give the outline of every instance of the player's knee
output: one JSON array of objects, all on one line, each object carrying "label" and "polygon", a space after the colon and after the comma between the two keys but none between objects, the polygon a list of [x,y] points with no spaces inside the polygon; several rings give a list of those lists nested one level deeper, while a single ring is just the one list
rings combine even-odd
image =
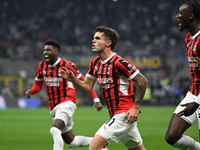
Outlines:
[{"label": "player's knee", "polygon": [[77,147],[78,146],[76,142],[75,137],[73,139],[69,139],[69,137],[67,141],[65,139],[66,144],[71,148]]},{"label": "player's knee", "polygon": [[52,126],[57,128],[61,130],[64,129],[65,125],[65,122],[63,120],[59,119],[55,119]]},{"label": "player's knee", "polygon": [[89,150],[96,150],[99,149],[97,150],[102,149],[105,147],[94,145],[95,144],[90,144],[89,146]]},{"label": "player's knee", "polygon": [[61,134],[61,132],[58,128],[54,127],[51,127],[50,130],[51,135]]},{"label": "player's knee", "polygon": [[173,145],[179,140],[180,136],[172,134],[167,133],[165,136],[165,140],[168,144]]},{"label": "player's knee", "polygon": [[95,147],[94,146],[90,144],[89,146],[89,150],[95,150]]}]

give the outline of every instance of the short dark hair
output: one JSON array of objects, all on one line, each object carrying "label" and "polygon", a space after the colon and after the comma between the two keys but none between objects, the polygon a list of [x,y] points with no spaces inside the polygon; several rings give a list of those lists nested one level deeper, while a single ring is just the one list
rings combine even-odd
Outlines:
[{"label": "short dark hair", "polygon": [[120,37],[118,33],[114,29],[103,26],[97,26],[95,31],[98,32],[103,32],[106,38],[107,37],[110,41],[111,39],[112,43],[110,47],[111,47],[111,50],[115,50],[114,49]]},{"label": "short dark hair", "polygon": [[55,40],[50,39],[46,41],[45,41],[44,45],[51,45],[57,48],[59,52],[60,50],[60,46],[59,42],[58,42]]},{"label": "short dark hair", "polygon": [[200,2],[196,0],[190,0],[192,1],[187,1],[183,4],[187,4],[189,7],[189,8],[194,15],[198,22],[200,21]]}]

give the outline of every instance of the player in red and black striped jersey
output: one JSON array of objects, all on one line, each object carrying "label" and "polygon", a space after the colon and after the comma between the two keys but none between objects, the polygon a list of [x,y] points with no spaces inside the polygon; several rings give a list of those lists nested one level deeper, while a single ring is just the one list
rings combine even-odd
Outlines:
[{"label": "player in red and black striped jersey", "polygon": [[167,131],[165,139],[171,145],[177,148],[187,150],[191,149],[192,150],[199,150],[200,148],[200,143],[199,143],[195,141],[190,137],[182,134],[191,126],[191,125],[197,121],[198,121],[199,125],[199,130],[200,128],[200,119],[199,121],[200,115],[200,111],[199,107],[200,103],[200,29],[199,25],[200,17],[200,2],[198,1],[192,0],[186,2],[182,4],[176,17],[179,22],[179,27],[180,31],[184,31],[183,30],[188,28],[189,32],[185,37],[185,42],[187,50],[187,54],[192,82],[192,83],[187,94],[177,107],[171,119],[170,124]]},{"label": "player in red and black striped jersey", "polygon": [[97,82],[100,86],[100,89],[104,99],[106,100],[107,106],[109,110],[110,116],[112,117],[117,114],[124,112],[126,112],[131,109],[134,103],[133,86],[133,80],[132,80],[139,72],[139,70],[132,64],[122,57],[115,53],[114,53],[107,59],[102,61],[99,57],[95,57],[92,61],[90,65],[89,70],[86,76],[93,79],[97,80]]},{"label": "player in red and black striped jersey", "polygon": [[200,31],[198,31],[195,35],[191,35],[191,33],[188,33],[185,38],[185,42],[187,49],[187,55],[189,64],[190,72],[192,79],[192,85],[190,87],[189,92],[196,96],[200,93]]},{"label": "player in red and black striped jersey", "polygon": [[[77,69],[74,63],[71,62],[61,58],[58,58],[56,62],[55,63],[51,65],[46,62],[48,61],[43,61],[39,63],[35,79],[36,82],[39,82],[39,84],[43,85],[43,81],[45,84],[45,86],[48,97],[49,109],[52,110],[53,110],[53,108],[59,104],[71,100],[69,101],[73,101],[75,104],[76,98],[76,90],[71,82],[63,79],[64,78],[61,78],[60,70],[64,67],[66,67],[71,70],[72,70],[76,77],[81,80],[84,80],[84,77]],[[97,98],[97,96],[95,92],[93,90],[90,95],[94,98],[92,99]],[[32,90],[32,94],[34,94],[39,91],[34,91],[34,87]]]},{"label": "player in red and black striped jersey", "polygon": [[[142,139],[139,132],[137,128],[137,120],[140,112],[139,108],[146,90],[147,84],[147,80],[137,68],[131,63],[114,52],[113,53],[114,48],[117,43],[119,36],[117,32],[113,29],[102,26],[96,28],[96,30],[92,44],[92,51],[96,53],[100,56],[94,58],[91,63],[88,71],[84,80],[84,81],[77,80],[77,79],[72,71],[64,67],[61,73],[63,78],[72,81],[76,87],[83,91],[87,93],[91,91],[96,81],[99,85],[101,90],[102,95],[106,102],[111,118],[111,120],[106,122],[100,128],[95,135],[93,140],[89,147],[89,150],[100,149],[106,146],[112,142],[122,141],[126,147],[130,150],[145,150],[145,149],[142,143]],[[133,92],[133,82],[136,82],[136,96]]]},{"label": "player in red and black striped jersey", "polygon": [[[79,71],[74,63],[58,57],[58,54],[60,50],[60,45],[57,41],[51,40],[47,40],[44,45],[44,52],[45,60],[40,62],[37,69],[35,80],[35,82],[32,88],[26,92],[27,97],[30,98],[30,96],[39,92],[43,88],[43,83],[45,84],[46,92],[48,96],[49,109],[53,119],[54,119],[52,127],[50,130],[54,140],[54,150],[63,150],[63,140],[71,147],[84,146],[88,146],[93,138],[81,136],[74,136],[72,128],[73,126],[73,115],[76,108],[75,102],[76,100],[76,90],[74,87],[72,82],[66,80],[61,77],[61,71],[64,66],[69,69],[73,72],[77,79],[84,80],[84,77]],[[93,107],[96,107],[98,111],[102,109],[102,106],[93,88],[89,95],[94,99],[94,103]]]}]

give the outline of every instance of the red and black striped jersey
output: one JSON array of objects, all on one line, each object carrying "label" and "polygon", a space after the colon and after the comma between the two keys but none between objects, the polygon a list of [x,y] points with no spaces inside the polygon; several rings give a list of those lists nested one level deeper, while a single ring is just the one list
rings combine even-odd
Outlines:
[{"label": "red and black striped jersey", "polygon": [[64,66],[72,71],[77,78],[80,78],[82,75],[77,69],[75,64],[69,61],[65,60],[61,58],[57,58],[59,59],[52,65],[49,65],[45,62],[47,61],[41,61],[38,66],[35,79],[37,81],[41,81],[45,83],[46,92],[48,96],[48,102],[50,111],[51,110],[57,105],[60,103],[65,102],[69,100],[75,102],[76,98],[76,90],[73,85],[72,82],[66,80],[61,77],[61,73],[60,72]]},{"label": "red and black striped jersey", "polygon": [[187,49],[187,55],[189,64],[190,72],[192,79],[192,84],[189,89],[190,90],[188,91],[197,96],[200,92],[200,31],[193,36],[190,35],[190,33],[187,34],[185,38],[185,42]]},{"label": "red and black striped jersey", "polygon": [[134,103],[133,85],[133,81],[132,80],[139,72],[139,70],[131,63],[117,54],[115,52],[111,57],[107,59],[102,61],[100,57],[96,57],[91,61],[89,69],[86,75],[88,77],[97,80],[97,82],[100,86],[101,91],[102,95],[106,102],[111,117],[116,114],[124,112],[126,112],[130,109],[131,109]]}]

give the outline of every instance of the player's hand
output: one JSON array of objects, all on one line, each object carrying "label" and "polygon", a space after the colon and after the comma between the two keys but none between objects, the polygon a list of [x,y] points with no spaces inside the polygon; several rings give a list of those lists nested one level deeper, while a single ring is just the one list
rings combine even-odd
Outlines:
[{"label": "player's hand", "polygon": [[67,69],[66,67],[63,67],[63,70],[61,70],[61,77],[66,80],[71,81],[74,75],[72,71]]},{"label": "player's hand", "polygon": [[128,124],[129,122],[130,124],[133,123],[138,120],[139,110],[139,108],[132,108],[123,116],[128,119],[126,120]]},{"label": "player's hand", "polygon": [[26,91],[26,94],[27,98],[30,98],[32,94],[31,90],[30,89]]},{"label": "player's hand", "polygon": [[95,102],[93,105],[93,110],[96,106],[96,110],[99,111],[103,108],[101,102]]},{"label": "player's hand", "polygon": [[176,115],[180,116],[179,117],[183,115],[185,116],[189,116],[193,114],[197,109],[199,106],[196,102],[192,102],[190,103],[182,104],[179,106],[186,107]]}]

